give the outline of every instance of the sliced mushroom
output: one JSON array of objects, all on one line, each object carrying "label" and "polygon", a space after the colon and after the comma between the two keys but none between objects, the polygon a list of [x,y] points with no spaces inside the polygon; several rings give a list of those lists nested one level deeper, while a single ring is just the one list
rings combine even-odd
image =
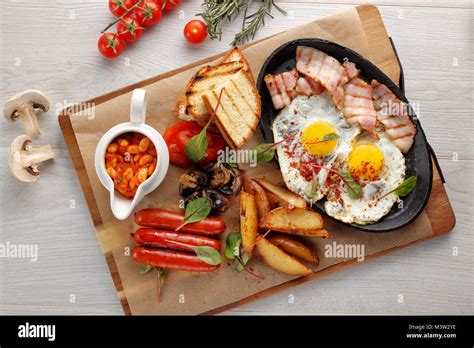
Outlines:
[{"label": "sliced mushroom", "polygon": [[43,93],[37,90],[26,90],[16,95],[7,102],[4,107],[4,115],[7,120],[13,122],[19,117],[22,121],[29,136],[30,135],[40,135],[41,133],[37,118],[37,112],[40,111],[46,112],[49,108],[49,101]]},{"label": "sliced mushroom", "polygon": [[201,170],[195,169],[185,174],[182,174],[179,180],[179,192],[181,196],[186,197],[197,191],[204,189],[208,182],[208,177],[206,173]]},{"label": "sliced mushroom", "polygon": [[17,179],[24,182],[35,182],[39,177],[38,163],[55,158],[55,155],[50,145],[47,145],[36,148],[31,147],[31,138],[26,135],[21,135],[14,139],[11,145],[10,164],[10,170]]}]

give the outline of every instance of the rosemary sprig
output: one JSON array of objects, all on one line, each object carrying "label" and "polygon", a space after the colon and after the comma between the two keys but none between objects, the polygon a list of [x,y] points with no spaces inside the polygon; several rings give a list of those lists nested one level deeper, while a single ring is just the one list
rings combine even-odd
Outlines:
[{"label": "rosemary sprig", "polygon": [[[199,14],[204,20],[208,27],[208,32],[211,39],[221,39],[222,35],[222,25],[225,20],[231,21],[236,18],[239,13],[244,9],[244,16],[241,31],[235,35],[232,45],[244,42],[250,38],[254,38],[257,31],[261,26],[265,24],[265,16],[273,17],[270,10],[274,7],[283,14],[287,14],[283,9],[276,5],[274,0],[204,0],[203,5],[203,12]],[[260,3],[257,11],[249,15],[247,13],[252,2]]]},{"label": "rosemary sprig", "polygon": [[274,0],[262,0],[260,7],[257,11],[250,15],[247,15],[248,3],[246,7],[241,32],[235,35],[234,39],[230,45],[237,45],[238,43],[242,43],[250,39],[254,39],[256,33],[261,26],[265,25],[265,17],[268,16],[273,18],[271,11],[272,7],[274,7],[283,14],[287,14],[283,9],[276,5]]}]

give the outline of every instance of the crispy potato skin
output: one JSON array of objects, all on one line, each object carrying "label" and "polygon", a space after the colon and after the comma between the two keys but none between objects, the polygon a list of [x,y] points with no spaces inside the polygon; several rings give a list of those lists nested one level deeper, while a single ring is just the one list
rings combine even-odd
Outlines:
[{"label": "crispy potato skin", "polygon": [[240,230],[242,238],[242,247],[246,249],[249,252],[250,256],[252,255],[258,231],[258,214],[257,207],[254,196],[242,191],[240,194]]},{"label": "crispy potato skin", "polygon": [[315,237],[320,237],[325,238],[329,237],[329,233],[323,229],[323,220],[320,214],[308,209],[297,208],[291,209],[280,207],[275,209],[274,209],[267,213],[260,223],[260,228],[266,230],[270,230],[292,234]]},{"label": "crispy potato skin", "polygon": [[288,235],[276,235],[268,239],[271,243],[279,247],[284,251],[293,256],[297,257],[306,261],[315,263],[319,265],[319,260],[315,252],[305,244],[293,237]]},{"label": "crispy potato skin", "polygon": [[289,255],[277,246],[273,244],[269,241],[264,238],[261,238],[256,245],[257,251],[264,261],[271,267],[278,271],[289,275],[304,276],[308,275],[313,274],[313,270],[308,267],[299,261],[295,258]]},{"label": "crispy potato skin", "polygon": [[253,179],[267,192],[267,197],[269,192],[271,197],[268,199],[279,206],[293,208],[291,207],[302,208],[306,208],[307,205],[305,200],[303,198],[287,189],[279,185],[276,185],[264,179],[260,178]]},{"label": "crispy potato skin", "polygon": [[249,194],[254,195],[256,204],[257,206],[259,221],[271,210],[269,200],[268,202],[267,196],[265,192],[262,187],[253,180],[248,178],[244,177],[243,181],[244,183],[244,190]]}]

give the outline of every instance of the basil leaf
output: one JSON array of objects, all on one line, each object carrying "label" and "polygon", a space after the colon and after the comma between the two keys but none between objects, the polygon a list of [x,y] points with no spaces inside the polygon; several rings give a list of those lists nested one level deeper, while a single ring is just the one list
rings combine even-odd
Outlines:
[{"label": "basil leaf", "polygon": [[340,138],[338,134],[333,132],[334,133],[329,133],[323,136],[322,141],[328,141]]},{"label": "basil leaf", "polygon": [[158,274],[158,276],[160,279],[164,277],[165,271],[165,269],[161,268],[157,268]]},{"label": "basil leaf", "polygon": [[208,142],[206,136],[207,127],[204,127],[199,134],[196,135],[186,142],[185,147],[185,154],[191,161],[196,162],[203,158],[205,154],[208,147]]},{"label": "basil leaf", "polygon": [[263,143],[254,147],[252,151],[256,151],[256,152],[257,163],[263,163],[268,162],[272,160],[275,154],[275,150],[274,148],[270,149],[275,144],[271,143]]},{"label": "basil leaf", "polygon": [[186,207],[185,214],[183,222],[176,230],[177,231],[187,224],[201,221],[208,216],[212,208],[211,204],[208,199],[202,197],[191,201]]},{"label": "basil leaf", "polygon": [[217,265],[221,264],[221,254],[216,249],[209,246],[194,246],[193,249],[200,260],[210,265]]},{"label": "basil leaf", "polygon": [[237,232],[233,232],[228,234],[226,241],[225,256],[229,259],[234,260],[237,258],[235,257],[240,257],[241,233]]},{"label": "basil leaf", "polygon": [[143,275],[151,271],[154,267],[149,265],[145,265],[139,272],[140,275]]},{"label": "basil leaf", "polygon": [[340,175],[344,178],[346,182],[349,187],[349,194],[350,198],[354,199],[358,199],[362,193],[362,189],[361,188],[358,184],[353,178],[350,172],[340,172]]},{"label": "basil leaf", "polygon": [[417,183],[417,177],[415,176],[410,176],[410,177],[404,180],[398,187],[393,190],[393,192],[402,197],[408,195],[415,187]]}]

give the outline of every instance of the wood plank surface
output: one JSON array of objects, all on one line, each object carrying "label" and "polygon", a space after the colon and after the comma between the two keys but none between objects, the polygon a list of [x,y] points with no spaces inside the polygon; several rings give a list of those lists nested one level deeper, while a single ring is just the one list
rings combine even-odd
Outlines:
[{"label": "wood plank surface", "polygon": [[[25,260],[0,260],[0,314],[121,314],[122,310],[97,241],[82,194],[55,116],[68,103],[84,100],[198,60],[225,49],[239,23],[228,25],[222,42],[207,42],[201,47],[189,48],[181,38],[182,25],[199,11],[199,5],[190,2],[183,5],[183,20],[174,15],[165,19],[160,29],[148,32],[146,40],[129,49],[123,59],[107,63],[96,53],[95,40],[99,31],[111,18],[107,12],[105,1],[8,1],[1,1],[2,28],[1,41],[2,104],[13,94],[25,88],[40,88],[47,94],[52,103],[52,110],[39,120],[45,134],[34,142],[40,144],[51,143],[57,152],[55,163],[43,166],[41,180],[33,186],[24,186],[11,177],[7,166],[1,167],[0,180],[2,188],[0,237],[2,241],[37,243],[40,251],[40,260],[36,263]],[[447,182],[446,187],[457,217],[457,224],[453,233],[365,264],[347,271],[338,272],[292,289],[296,301],[289,305],[287,291],[228,312],[238,314],[357,313],[472,313],[474,292],[472,279],[473,249],[472,224],[474,158],[472,108],[472,83],[474,71],[472,48],[472,1],[402,1],[377,1],[389,34],[394,40],[404,66],[407,92],[411,101],[420,103],[422,123],[429,139],[438,154]],[[263,37],[351,6],[357,1],[333,3],[326,1],[286,1],[279,4],[293,13],[291,18],[276,15],[256,37]],[[0,156],[6,164],[11,139],[24,132],[22,125],[0,122]],[[396,303],[399,292],[404,294],[406,303]],[[70,295],[75,295],[75,303],[70,302]],[[33,11],[18,11],[26,7]],[[452,255],[455,247],[459,255]]]}]

